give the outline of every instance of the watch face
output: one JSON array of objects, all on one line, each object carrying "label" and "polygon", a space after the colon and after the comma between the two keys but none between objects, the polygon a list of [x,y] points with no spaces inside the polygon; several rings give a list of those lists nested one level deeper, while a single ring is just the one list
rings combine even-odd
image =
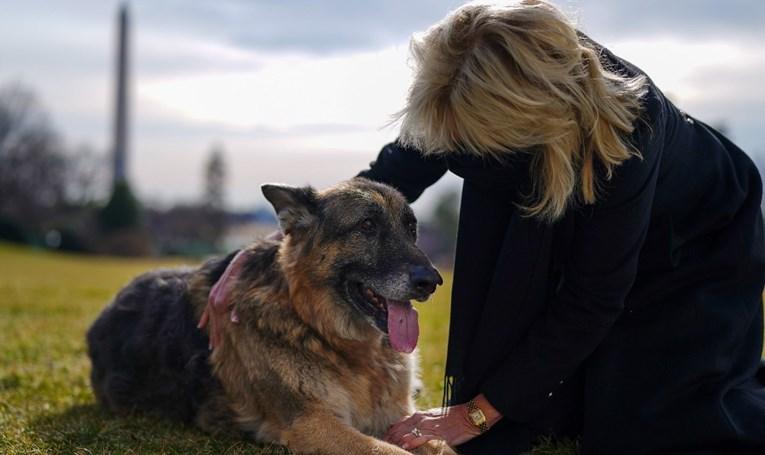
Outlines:
[{"label": "watch face", "polygon": [[479,410],[477,409],[470,412],[469,416],[471,420],[475,425],[479,425],[483,423],[485,421],[485,417],[484,414]]}]

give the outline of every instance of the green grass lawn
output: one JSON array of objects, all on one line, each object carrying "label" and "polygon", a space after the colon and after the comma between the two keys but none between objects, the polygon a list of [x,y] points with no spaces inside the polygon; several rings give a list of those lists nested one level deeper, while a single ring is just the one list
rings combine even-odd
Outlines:
[{"label": "green grass lawn", "polygon": [[[77,454],[112,453],[141,453],[280,454],[288,452],[278,447],[263,447],[247,441],[209,437],[196,428],[148,416],[114,417],[97,407],[89,383],[89,361],[86,354],[84,335],[90,324],[119,288],[136,275],[151,268],[174,265],[181,262],[106,258],[46,253],[0,243],[0,454],[54,453]],[[450,279],[428,303],[416,304],[420,313],[421,331],[420,347],[422,374],[426,389],[418,404],[422,407],[440,405],[448,320]],[[573,449],[547,445],[534,452],[560,455],[574,453]]]}]

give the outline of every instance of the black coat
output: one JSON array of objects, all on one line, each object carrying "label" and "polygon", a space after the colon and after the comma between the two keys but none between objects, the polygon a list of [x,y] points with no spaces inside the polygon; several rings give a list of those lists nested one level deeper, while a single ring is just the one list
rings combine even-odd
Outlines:
[{"label": "black coat", "polygon": [[[505,164],[454,153],[431,159],[396,143],[386,145],[363,176],[394,185],[412,201],[448,170],[464,178],[455,268],[446,376],[454,379],[451,403],[464,402],[481,392],[505,417],[494,429],[464,446],[465,453],[508,453],[525,448],[533,436],[549,429],[580,434],[584,453],[644,453],[655,450],[684,451],[709,450],[765,453],[765,370],[759,370],[763,337],[762,295],[765,270],[760,176],[749,157],[716,130],[679,110],[650,82],[644,110],[630,139],[643,156],[627,159],[602,186],[597,204],[574,206],[552,225],[523,216],[516,206],[529,192],[529,155],[517,154]],[[634,76],[641,70],[602,49],[602,62],[614,71]]]}]

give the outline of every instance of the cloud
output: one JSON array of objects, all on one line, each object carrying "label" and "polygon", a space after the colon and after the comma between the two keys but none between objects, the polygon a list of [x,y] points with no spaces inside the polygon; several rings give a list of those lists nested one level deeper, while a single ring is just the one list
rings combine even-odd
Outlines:
[{"label": "cloud", "polygon": [[652,36],[672,36],[704,41],[722,38],[761,42],[765,34],[765,2],[748,0],[729,0],[722,2],[718,0],[652,0],[630,1],[596,0],[553,0],[557,4],[577,17],[582,26],[596,34],[608,39],[644,38]]},{"label": "cloud", "polygon": [[648,37],[621,41],[614,40],[608,46],[612,51],[639,66],[650,76],[660,89],[680,107],[697,118],[711,124],[726,124],[734,141],[749,152],[758,153],[765,152],[765,139],[762,134],[765,115],[765,87],[761,82],[765,64],[765,51],[758,47],[746,47],[735,41],[719,39],[703,40],[692,40],[681,37]]},{"label": "cloud", "polygon": [[[232,172],[231,199],[236,206],[247,205],[260,196],[256,186],[267,179],[324,185],[353,174],[373,158],[379,148],[396,134],[394,129],[379,129],[403,104],[410,78],[406,45],[411,34],[424,29],[463,2],[451,0],[291,1],[209,0],[132,0],[133,42],[133,154],[130,166],[141,194],[167,200],[195,197],[207,148],[215,141],[223,141]],[[704,121],[729,123],[734,140],[750,151],[764,150],[765,87],[760,83],[765,53],[760,44],[765,38],[765,2],[745,1],[674,0],[668,1],[558,0],[593,38],[647,71],[665,92],[672,94],[680,106]],[[87,0],[6,2],[0,9],[0,80],[22,79],[34,88],[51,111],[54,121],[71,142],[88,142],[105,151],[110,145],[114,27],[118,0]]]},{"label": "cloud", "polygon": [[424,28],[444,16],[446,12],[463,2],[452,0],[376,0],[372,1],[332,0],[315,1],[311,0],[271,1],[224,0],[213,2],[201,0],[174,0],[162,2],[146,0],[136,3],[136,11],[145,13],[150,24],[195,31],[201,34],[218,36],[228,44],[256,51],[284,51],[323,54],[385,47],[407,41],[413,32]]},{"label": "cloud", "polygon": [[[260,1],[242,0],[221,0],[214,2],[203,0],[141,0],[134,3],[136,12],[142,15],[147,26],[159,26],[165,29],[192,30],[202,35],[217,36],[226,44],[255,51],[284,51],[323,54],[379,48],[407,42],[412,33],[423,30],[463,3],[458,0],[321,0]],[[762,26],[765,22],[765,2],[746,0],[670,0],[615,1],[611,0],[553,0],[553,2],[579,19],[582,26],[609,38],[644,37],[648,35],[679,36],[704,40],[722,36],[761,39],[765,33]]]},{"label": "cloud", "polygon": [[407,64],[408,53],[406,47],[398,46],[380,50],[329,56],[289,55],[276,54],[258,57],[258,68],[248,71],[210,71],[149,78],[139,83],[138,93],[140,97],[190,120],[221,123],[244,128],[265,125],[279,129],[305,124],[341,124],[380,127],[390,120],[390,116],[403,106],[411,72]]}]

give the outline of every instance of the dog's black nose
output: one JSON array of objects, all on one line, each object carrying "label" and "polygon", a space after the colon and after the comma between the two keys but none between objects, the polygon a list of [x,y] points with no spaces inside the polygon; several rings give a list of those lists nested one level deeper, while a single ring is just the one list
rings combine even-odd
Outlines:
[{"label": "dog's black nose", "polygon": [[410,270],[410,280],[413,287],[418,292],[430,294],[434,292],[437,285],[443,284],[443,279],[435,268],[431,266],[413,266]]}]

